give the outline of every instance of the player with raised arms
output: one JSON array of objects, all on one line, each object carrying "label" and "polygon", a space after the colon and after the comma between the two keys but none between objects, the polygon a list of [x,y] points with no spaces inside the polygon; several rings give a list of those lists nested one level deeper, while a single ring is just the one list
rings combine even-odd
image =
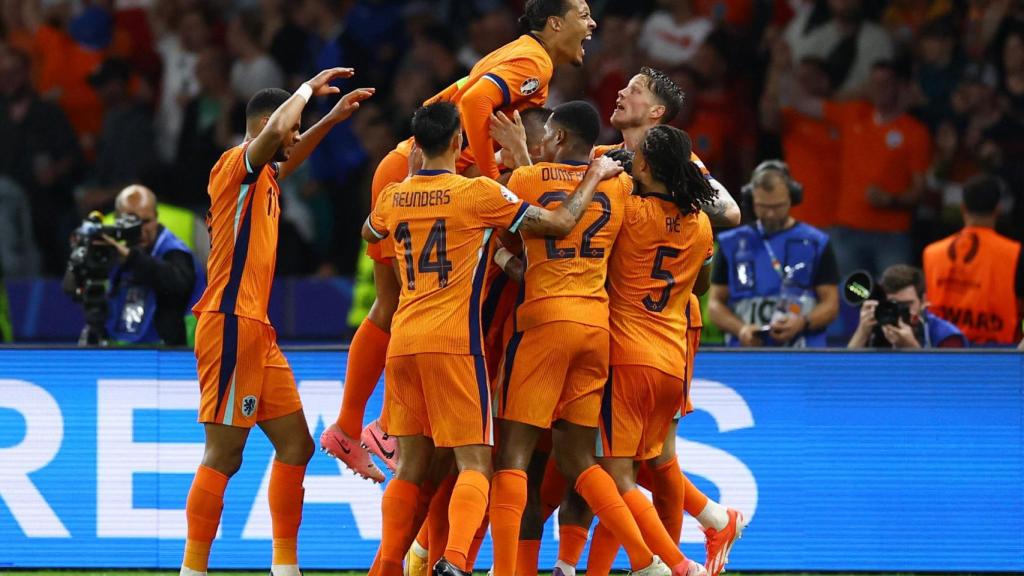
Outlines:
[{"label": "player with raised arms", "polygon": [[[496,179],[499,175],[494,146],[487,126],[494,111],[512,112],[545,104],[553,69],[562,64],[582,65],[585,51],[582,43],[590,38],[596,26],[586,0],[527,0],[520,22],[523,33],[519,38],[482,58],[467,77],[453,84],[426,102],[452,101],[458,108],[468,146],[460,156],[456,167],[460,173],[474,163],[481,175]],[[320,440],[321,448],[339,459],[361,476],[381,482],[384,478],[358,440],[393,467],[399,453],[397,445],[373,422],[361,433],[366,404],[384,369],[392,319],[399,299],[399,286],[392,269],[391,260],[377,245],[371,245],[366,253],[375,261],[374,271],[376,299],[367,317],[354,335],[349,352],[343,400],[337,421],[326,429]],[[370,197],[374,203],[385,185],[406,179],[409,171],[409,157],[413,148],[411,139],[402,143],[382,160],[374,175]]]},{"label": "player with raised arms", "polygon": [[277,344],[267,313],[276,259],[280,205],[279,182],[301,165],[333,126],[349,117],[374,90],[367,87],[346,94],[323,119],[304,133],[299,133],[302,112],[310,97],[339,93],[329,82],[353,76],[353,69],[333,68],[322,71],[292,94],[276,88],[261,89],[249,101],[246,110],[247,136],[245,142],[225,152],[212,169],[209,182],[211,205],[208,217],[211,240],[207,288],[193,310],[198,318],[195,343],[201,399],[198,418],[205,428],[205,451],[186,501],[187,537],[181,571],[182,576],[206,575],[211,545],[219,526],[226,485],[241,465],[242,455],[251,427],[258,424],[276,449],[269,484],[269,504],[273,529],[273,555],[271,569],[272,576],[299,576],[296,539],[301,519],[306,465],[314,450],[292,371]]},{"label": "player with raised arms", "polygon": [[420,491],[436,449],[453,449],[459,471],[449,505],[449,530],[445,552],[432,571],[437,576],[467,575],[469,548],[486,512],[490,490],[492,429],[490,392],[485,361],[481,319],[485,279],[493,257],[494,245],[490,240],[496,229],[558,238],[570,233],[582,218],[601,180],[621,174],[621,165],[605,157],[594,163],[560,206],[553,210],[530,205],[490,178],[467,178],[454,174],[463,141],[458,109],[452,102],[438,102],[419,109],[413,117],[413,134],[424,158],[422,169],[409,179],[386,187],[363,228],[363,238],[372,243],[387,239],[396,256],[401,292],[388,351],[386,386],[387,430],[396,437],[403,455],[382,499],[382,541],[374,575],[395,576],[402,574],[402,560],[427,509]]}]

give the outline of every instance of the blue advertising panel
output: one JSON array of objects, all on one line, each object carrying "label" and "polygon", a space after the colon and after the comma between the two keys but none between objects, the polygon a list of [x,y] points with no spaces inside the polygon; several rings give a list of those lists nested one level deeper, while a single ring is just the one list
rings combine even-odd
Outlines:
[{"label": "blue advertising panel", "polygon": [[[1024,375],[1024,355],[1011,353],[811,353],[706,351],[699,355],[692,397],[697,411],[681,422],[677,444],[682,468],[708,495],[743,511],[752,522],[731,555],[731,570],[1024,571]],[[142,350],[0,350],[0,567],[66,567],[177,568],[186,534],[184,506],[191,479],[202,453],[202,427],[195,422],[198,397],[194,358],[190,352]],[[379,543],[381,487],[358,478],[326,456],[317,453],[308,468],[299,560],[305,568],[359,569],[368,567]],[[271,525],[267,497],[272,450],[259,431],[253,431],[241,470],[228,485],[221,530],[211,556],[211,567],[265,569],[270,561]],[[342,351],[289,351],[312,434],[316,437],[336,416],[342,395],[346,355]],[[703,538],[694,519],[685,519],[682,549],[687,555],[703,560]],[[553,565],[557,532],[552,522],[546,527],[541,566]],[[366,409],[370,419],[379,412],[382,398],[380,386]],[[482,550],[478,570],[490,565],[489,541]]]}]

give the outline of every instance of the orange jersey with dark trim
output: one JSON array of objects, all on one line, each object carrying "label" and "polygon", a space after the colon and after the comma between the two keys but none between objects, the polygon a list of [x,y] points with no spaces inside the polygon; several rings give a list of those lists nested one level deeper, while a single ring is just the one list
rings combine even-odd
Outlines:
[{"label": "orange jersey with dark trim", "polygon": [[192,309],[196,312],[219,312],[248,318],[270,324],[267,312],[275,268],[280,210],[280,192],[276,177],[279,170],[276,162],[257,167],[250,166],[245,154],[248,142],[230,149],[223,154],[211,171],[208,189],[211,205],[206,219],[211,238],[211,248],[207,268],[208,284],[200,300]]},{"label": "orange jersey with dark trim", "polygon": [[[469,115],[484,115],[480,120],[486,125],[491,113],[501,111],[511,118],[513,112],[544,105],[547,100],[549,84],[553,73],[553,63],[546,51],[537,39],[530,35],[522,35],[517,39],[495,50],[476,63],[468,76],[451,85],[425,102],[425,106],[442,101],[452,102],[459,108],[463,129],[468,131],[473,122]],[[502,101],[491,110],[467,110],[463,103],[463,97],[480,82],[488,82],[500,90]],[[468,137],[457,166],[460,173],[467,167],[476,163]],[[411,137],[395,148],[401,155],[408,156],[413,141]],[[494,163],[493,157],[494,149],[491,154],[489,162]]]},{"label": "orange jersey with dark trim", "polygon": [[439,353],[483,355],[483,335],[481,314],[489,268],[493,266],[494,243],[490,241],[496,228],[516,231],[529,206],[501,185],[487,178],[467,178],[446,172],[426,170],[402,182],[389,185],[384,188],[369,219],[369,225],[374,234],[393,245],[401,286],[399,305],[392,322],[388,357],[428,352]]},{"label": "orange jersey with dark trim", "polygon": [[686,308],[690,300],[694,283],[701,268],[713,253],[713,241],[710,221],[703,211],[684,215],[672,201],[655,196],[633,197],[637,205],[623,225],[609,262],[608,286],[611,335],[611,365],[640,365],[651,366],[673,375],[683,374],[685,367],[685,335],[687,328]]},{"label": "orange jersey with dark trim", "polygon": [[703,328],[700,297],[692,291],[686,308],[687,320],[687,330],[699,330]]},{"label": "orange jersey with dark trim", "polygon": [[[608,259],[623,222],[627,199],[633,190],[632,178],[622,173],[617,178],[601,182],[583,217],[570,234],[561,239],[522,232],[526,270],[524,278],[524,299],[517,309],[516,330],[521,331],[544,323],[564,320],[608,329],[608,297],[605,287]],[[587,171],[588,165],[552,163],[541,163],[515,170],[507,186],[526,201],[553,209],[560,205],[579,185]]]}]

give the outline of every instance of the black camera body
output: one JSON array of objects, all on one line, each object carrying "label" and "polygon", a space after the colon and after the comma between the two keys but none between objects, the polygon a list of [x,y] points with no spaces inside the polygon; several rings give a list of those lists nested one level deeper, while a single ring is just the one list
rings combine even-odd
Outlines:
[{"label": "black camera body", "polygon": [[86,319],[86,324],[78,344],[106,344],[105,324],[109,311],[108,302],[109,276],[118,263],[118,249],[104,240],[104,235],[133,247],[140,243],[143,222],[133,215],[128,215],[118,218],[113,225],[105,225],[100,212],[92,212],[72,234],[72,247],[63,288],[74,300],[82,304]]},{"label": "black camera body", "polygon": [[878,304],[875,310],[875,318],[880,326],[885,325],[898,326],[901,320],[906,324],[910,324],[911,320],[910,307],[908,303],[890,301],[882,289],[874,281],[869,273],[863,270],[854,272],[848,276],[843,286],[843,299],[852,306],[859,306],[869,299],[877,300]]}]

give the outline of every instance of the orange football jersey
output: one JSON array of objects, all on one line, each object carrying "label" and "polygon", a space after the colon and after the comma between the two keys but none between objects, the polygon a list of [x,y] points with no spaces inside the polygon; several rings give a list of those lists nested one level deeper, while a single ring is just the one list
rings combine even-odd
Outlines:
[{"label": "orange football jersey", "polygon": [[211,204],[207,217],[207,224],[210,231],[211,243],[207,274],[208,284],[201,298],[193,308],[194,312],[220,312],[248,318],[270,324],[267,312],[276,261],[280,207],[279,200],[280,192],[276,179],[279,169],[276,162],[257,167],[250,166],[246,154],[247,142],[225,152],[212,169],[208,188]]},{"label": "orange football jersey", "polygon": [[685,367],[685,333],[687,329],[686,310],[698,272],[713,252],[713,239],[709,218],[702,212],[684,215],[672,201],[652,196],[631,198],[637,205],[624,223],[609,262],[608,286],[611,335],[611,365],[650,365],[672,375],[682,374]]},{"label": "orange football jersey", "polygon": [[[561,320],[608,328],[608,297],[605,287],[608,259],[624,218],[626,200],[632,192],[632,178],[621,173],[617,178],[601,182],[582,219],[568,236],[563,239],[522,233],[526,268],[523,284],[525,288],[524,300],[517,309],[516,330],[520,331],[548,322]],[[589,166],[582,164],[540,163],[514,171],[508,184],[510,189],[525,201],[554,209],[572,193],[582,180]]]},{"label": "orange football jersey", "polygon": [[[490,82],[500,89],[504,100],[493,112],[501,111],[511,118],[513,112],[544,105],[547,100],[549,84],[553,73],[553,64],[547,52],[536,38],[530,35],[522,35],[517,39],[495,50],[477,62],[468,76],[461,79],[426,101],[424,106],[444,100],[458,105],[464,129],[467,125],[467,114],[480,113],[489,115],[492,111],[466,111],[461,104],[463,96],[479,82]],[[467,167],[476,163],[468,140],[458,163],[458,169],[460,173]],[[399,144],[395,151],[408,157],[413,139],[409,138]],[[489,162],[494,163],[492,150]]]},{"label": "orange football jersey", "polygon": [[495,228],[517,230],[529,206],[501,185],[487,178],[467,178],[444,171],[424,170],[409,179],[385,187],[369,219],[370,229],[383,241],[392,243],[399,270],[401,289],[399,305],[392,322],[388,357],[426,352],[483,355],[483,337],[481,314],[488,268],[496,265],[492,263],[494,242],[490,242]]}]

